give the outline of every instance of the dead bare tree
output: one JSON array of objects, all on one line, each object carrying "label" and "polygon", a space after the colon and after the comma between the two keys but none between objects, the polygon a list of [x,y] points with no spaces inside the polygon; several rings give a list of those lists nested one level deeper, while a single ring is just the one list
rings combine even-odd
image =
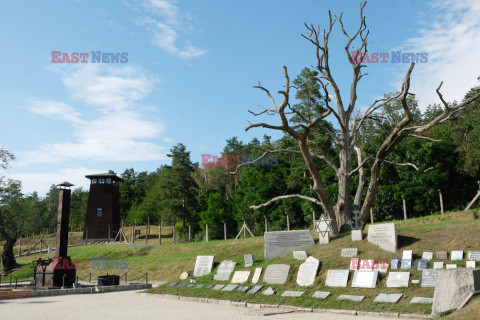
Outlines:
[{"label": "dead bare tree", "polygon": [[[291,85],[286,67],[284,65],[285,89],[277,92],[283,96],[283,101],[278,106],[268,90],[259,83],[255,88],[263,90],[271,101],[272,107],[262,107],[263,111],[256,113],[249,111],[255,116],[266,114],[281,117],[281,126],[262,123],[250,124],[245,131],[258,127],[282,131],[290,135],[298,145],[299,150],[282,149],[268,151],[254,161],[258,161],[268,153],[287,152],[301,155],[307,167],[313,182],[312,188],[318,198],[310,197],[298,194],[277,196],[265,203],[251,206],[252,209],[258,209],[281,199],[299,198],[313,202],[322,206],[329,219],[332,219],[332,231],[336,233],[350,230],[353,210],[361,210],[363,221],[367,222],[380,184],[380,170],[383,163],[387,162],[396,165],[409,166],[420,171],[413,163],[395,163],[386,159],[400,142],[406,138],[430,139],[421,134],[434,126],[450,119],[461,110],[480,97],[480,93],[456,106],[447,105],[440,92],[441,82],[436,91],[444,107],[444,112],[428,123],[420,125],[411,125],[413,116],[406,97],[413,94],[409,92],[411,74],[415,64],[411,63],[405,76],[400,92],[383,99],[376,100],[362,115],[356,117],[357,87],[360,80],[367,74],[362,72],[362,59],[367,52],[368,38],[369,33],[363,13],[366,1],[360,7],[360,27],[351,35],[345,30],[341,15],[333,17],[329,10],[329,27],[321,31],[319,26],[305,24],[308,33],[301,35],[315,47],[316,69],[319,75],[314,78],[321,87],[327,111],[311,121],[305,117],[289,103]],[[360,131],[367,120],[377,118],[381,108],[394,100],[400,100],[404,116],[382,143],[374,157],[363,159],[359,141]],[[344,103],[339,88],[331,72],[330,65],[329,38],[336,21],[346,38],[345,53],[353,71],[349,101]],[[328,158],[326,154],[312,152],[307,139],[314,129],[318,128],[332,139],[339,151],[338,162]],[[326,194],[319,168],[313,159],[321,159],[335,171],[338,181],[338,197],[335,205]],[[336,118],[338,131],[334,132],[322,124],[321,120],[331,114]],[[368,188],[366,192],[367,177],[364,167],[368,161],[373,161]],[[295,115],[303,120],[301,124],[293,125],[289,121],[288,115]],[[352,179],[358,176],[358,188],[352,191]],[[360,44],[358,49],[351,53],[352,43],[357,40]],[[358,165],[353,169],[354,157],[356,156]]]}]

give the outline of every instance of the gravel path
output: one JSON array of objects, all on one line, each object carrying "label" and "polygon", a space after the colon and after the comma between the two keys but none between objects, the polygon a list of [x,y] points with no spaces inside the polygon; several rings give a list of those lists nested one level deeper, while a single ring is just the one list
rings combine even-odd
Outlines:
[{"label": "gravel path", "polygon": [[[289,319],[332,319],[345,320],[349,319],[362,320],[377,320],[381,318],[366,316],[355,316],[336,314],[305,313],[297,312],[278,314],[286,311],[279,309],[257,309],[227,305],[165,299],[155,295],[139,293],[132,291],[124,291],[100,294],[86,294],[31,298],[14,300],[6,300],[0,301],[0,319],[34,319],[38,320],[67,319],[71,320],[78,319],[113,319],[117,320],[124,319],[132,320],[153,319],[235,320],[246,319],[250,320],[259,319],[284,320]],[[278,313],[272,314],[265,318],[268,313]]]}]

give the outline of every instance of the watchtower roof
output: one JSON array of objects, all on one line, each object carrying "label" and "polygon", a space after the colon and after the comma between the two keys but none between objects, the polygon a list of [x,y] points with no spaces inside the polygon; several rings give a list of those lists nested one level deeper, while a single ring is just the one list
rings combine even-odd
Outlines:
[{"label": "watchtower roof", "polygon": [[111,178],[112,180],[123,181],[123,179],[115,174],[105,173],[100,173],[98,174],[86,175],[85,177],[89,179],[98,178]]}]

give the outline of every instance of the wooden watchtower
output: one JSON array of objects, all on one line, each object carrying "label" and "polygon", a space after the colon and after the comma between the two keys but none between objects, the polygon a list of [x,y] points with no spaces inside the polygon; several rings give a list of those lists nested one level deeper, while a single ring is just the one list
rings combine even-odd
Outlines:
[{"label": "wooden watchtower", "polygon": [[104,173],[100,174],[86,175],[86,178],[90,179],[90,189],[88,199],[84,233],[83,238],[90,240],[99,240],[114,239],[120,229],[120,221],[119,184],[123,179],[114,174]]}]

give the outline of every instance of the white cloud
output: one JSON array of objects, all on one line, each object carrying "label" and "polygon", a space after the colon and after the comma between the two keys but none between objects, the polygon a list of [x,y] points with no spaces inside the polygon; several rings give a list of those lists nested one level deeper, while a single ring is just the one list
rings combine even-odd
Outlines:
[{"label": "white cloud", "polygon": [[74,123],[82,123],[82,120],[80,118],[81,114],[75,111],[75,109],[69,105],[65,103],[49,100],[37,99],[31,98],[27,99],[28,109],[32,113],[41,115]]},{"label": "white cloud", "polygon": [[[441,91],[447,101],[461,101],[468,90],[474,86],[478,85],[477,78],[480,74],[480,65],[478,61],[478,52],[480,52],[480,1],[476,0],[457,1],[453,0],[432,1],[427,15],[428,21],[423,21],[423,26],[419,31],[419,36],[407,40],[402,50],[410,52],[428,52],[429,63],[416,64],[412,77],[411,91],[416,94],[420,106],[423,110],[429,104],[440,102],[435,91],[441,81],[445,81]],[[395,87],[399,87],[398,82]]]}]

